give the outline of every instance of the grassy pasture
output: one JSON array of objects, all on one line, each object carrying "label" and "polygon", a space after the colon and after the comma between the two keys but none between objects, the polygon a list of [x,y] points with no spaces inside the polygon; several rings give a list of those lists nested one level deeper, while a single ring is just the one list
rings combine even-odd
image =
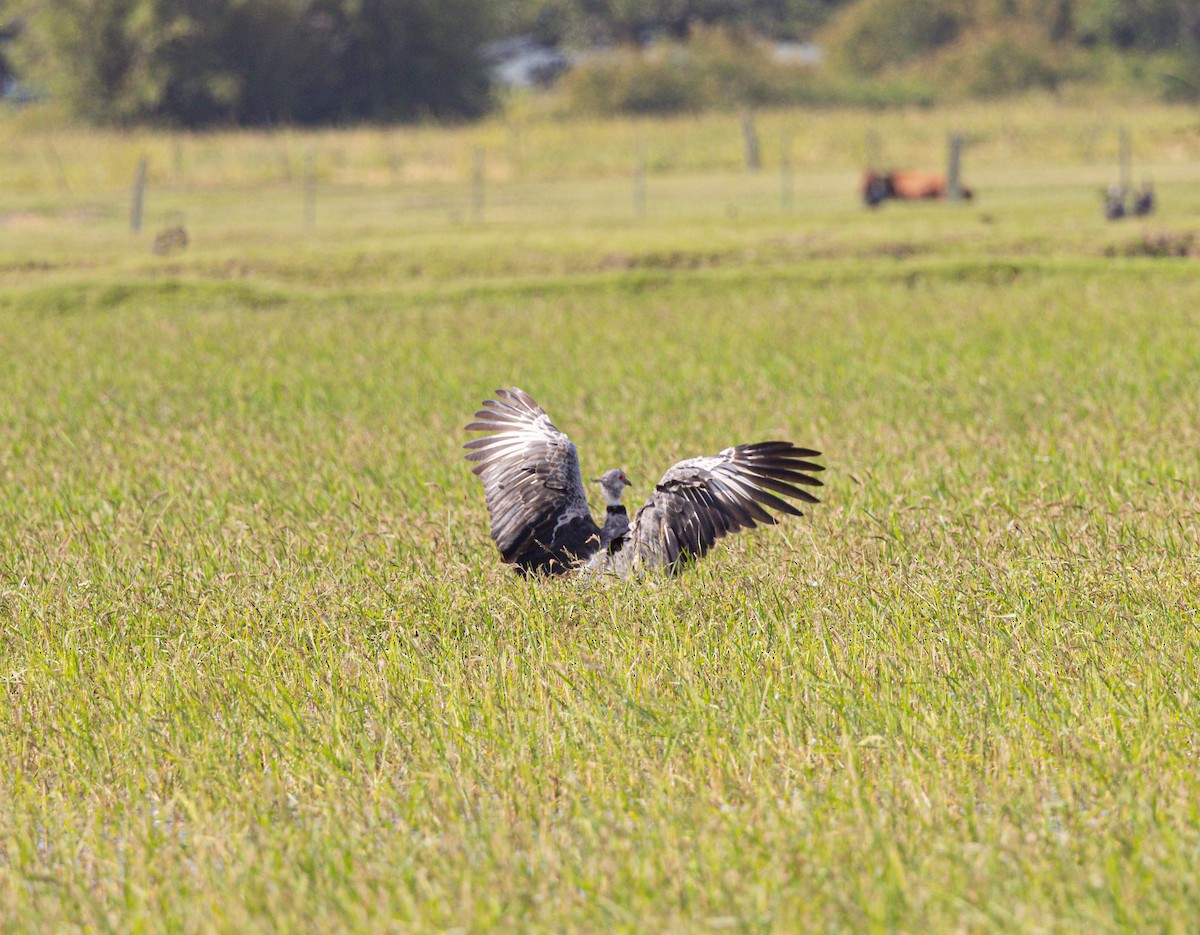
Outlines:
[{"label": "grassy pasture", "polygon": [[[1104,226],[1096,193],[1114,171],[1073,151],[974,147],[966,175],[982,194],[975,204],[860,207],[852,196],[859,155],[797,162],[794,209],[781,211],[776,174],[743,175],[703,144],[718,118],[656,126],[534,127],[573,155],[492,179],[482,224],[470,221],[468,160],[439,177],[370,157],[377,133],[292,139],[290,180],[278,173],[278,137],[186,138],[179,177],[169,178],[172,139],[55,133],[59,172],[31,127],[8,127],[0,202],[0,763],[0,918],[5,930],[740,931],[1189,931],[1200,908],[1200,778],[1196,775],[1200,521],[1200,260],[1139,255],[1200,240],[1200,151],[1195,114],[1159,108],[1127,113],[1161,198],[1156,218]],[[461,427],[484,394],[509,383],[531,390],[581,447],[585,473],[623,465],[639,498],[675,458],[778,435],[826,451],[826,500],[803,519],[729,541],[685,578],[651,583],[524,582],[496,563],[479,489],[460,458]],[[615,157],[644,132],[677,141],[678,161],[651,174],[646,219],[634,220],[628,174]],[[1036,103],[972,115],[979,125],[1017,123],[1029,141],[1097,122],[1094,112]],[[892,147],[916,155],[964,114],[886,115]],[[146,148],[154,165],[146,234],[128,235],[124,169]],[[174,210],[185,213],[193,245],[178,257],[152,257],[148,240]],[[322,155],[316,226],[305,230],[297,159],[310,146]],[[814,152],[861,134],[873,116],[813,117]],[[489,127],[416,132],[429,152],[468,153]],[[198,152],[241,162],[226,176],[204,170]]]}]

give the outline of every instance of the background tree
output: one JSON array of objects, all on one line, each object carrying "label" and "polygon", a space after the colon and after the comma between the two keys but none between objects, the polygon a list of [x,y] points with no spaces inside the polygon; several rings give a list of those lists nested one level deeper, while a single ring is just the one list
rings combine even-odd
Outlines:
[{"label": "background tree", "polygon": [[481,0],[315,0],[308,14],[320,61],[326,62],[335,80],[323,83],[324,95],[314,88],[311,97],[324,97],[320,113],[347,120],[395,120],[425,116],[448,117],[481,115],[489,106],[489,82],[479,49],[493,34],[490,12]]},{"label": "background tree", "polygon": [[94,122],[113,124],[147,122],[197,127],[221,124],[322,123],[479,115],[489,106],[488,81],[478,49],[492,33],[488,0],[43,0],[31,22],[35,40],[31,60],[54,92],[62,96],[77,114]]},{"label": "background tree", "polygon": [[674,38],[685,38],[695,24],[711,25],[717,23],[774,38],[809,38],[846,0],[503,0],[499,4],[499,16],[506,33],[530,32],[549,42],[569,41],[579,43],[603,40],[632,43],[652,32],[661,31]]},{"label": "background tree", "polygon": [[849,89],[914,81],[918,85],[964,96],[1016,93],[1031,88],[1054,89],[1089,73],[1102,77],[1113,52],[1150,63],[1129,68],[1129,82],[1156,83],[1172,97],[1200,99],[1200,4],[1195,0],[824,0],[0,0],[0,24],[29,7],[28,28],[13,48],[19,70],[93,122],[121,125],[141,122],[183,126],[309,124],[475,117],[492,104],[482,49],[488,38],[531,31],[547,41],[584,45],[605,41],[634,47],[653,35],[674,41],[674,65],[627,59],[595,67],[572,84],[580,96],[620,110],[696,109],[738,93],[743,105],[820,98],[811,82],[772,68],[752,47],[756,37],[817,39],[829,51],[822,76]]}]

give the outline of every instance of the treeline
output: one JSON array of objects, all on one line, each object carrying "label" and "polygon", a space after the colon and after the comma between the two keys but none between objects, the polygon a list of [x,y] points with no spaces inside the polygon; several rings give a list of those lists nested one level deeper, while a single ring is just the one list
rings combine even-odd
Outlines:
[{"label": "treeline", "polygon": [[[497,104],[482,51],[488,40],[526,32],[569,47],[608,46],[613,53],[590,57],[565,78],[564,106],[595,112],[665,112],[747,104],[924,103],[957,94],[988,95],[1104,78],[1100,56],[1134,53],[1172,96],[1200,100],[1200,3],[1195,0],[804,0],[0,0],[1,21],[24,24],[12,56],[20,75],[65,102],[82,118],[109,125],[153,124],[186,127],[338,124],[477,117]],[[773,60],[763,39],[814,39],[826,53],[820,67],[799,68]]]},{"label": "treeline", "polygon": [[104,124],[154,123],[182,126],[304,124],[470,117],[485,113],[491,103],[486,69],[478,50],[494,33],[493,8],[481,0],[39,0],[29,12],[22,42],[25,69],[83,117]]},{"label": "treeline", "polygon": [[[974,27],[991,27],[1019,21],[1045,28],[1055,40],[1074,40],[1086,46],[1105,45],[1128,51],[1184,50],[1200,41],[1200,4],[1194,0],[660,0],[658,0],[496,0],[501,20],[509,30],[533,32],[550,41],[597,41],[635,42],[647,36],[687,37],[696,25],[722,25],[776,39],[813,39],[831,20],[850,19],[858,43],[880,46],[880,58],[937,48]],[[836,28],[825,39],[835,41],[846,31]]]},{"label": "treeline", "polygon": [[849,4],[850,0],[499,0],[500,20],[509,31],[534,34],[544,41],[576,43],[607,42],[636,44],[658,36],[686,40],[697,26],[721,25],[727,28],[778,39],[808,39],[840,8]]},{"label": "treeline", "polygon": [[[1170,99],[1200,101],[1200,2],[1196,0],[921,0],[865,0],[806,7],[747,3],[714,28],[698,15],[689,27],[687,41],[672,43],[671,11],[690,0],[630,1],[622,18],[587,19],[590,0],[572,0],[574,22],[618,32],[646,23],[659,37],[653,49],[597,59],[565,76],[569,109],[603,113],[664,113],[743,105],[925,105],[957,99],[1002,96],[1034,90],[1056,91],[1070,83],[1125,88]],[[825,53],[820,66],[800,68],[778,61],[762,37],[792,36],[813,39]],[[533,23],[563,0],[527,0],[523,8]],[[742,27],[757,13],[761,26],[752,30]],[[620,0],[594,0],[607,7]]]},{"label": "treeline", "polygon": [[858,0],[844,11],[825,34],[836,55],[837,64],[866,74],[935,54],[965,40],[1008,32],[1036,38],[1038,43],[1054,43],[1062,50],[1104,48],[1145,53],[1176,52],[1189,55],[1200,51],[1200,4],[1193,0],[928,0],[919,4],[904,0]]}]

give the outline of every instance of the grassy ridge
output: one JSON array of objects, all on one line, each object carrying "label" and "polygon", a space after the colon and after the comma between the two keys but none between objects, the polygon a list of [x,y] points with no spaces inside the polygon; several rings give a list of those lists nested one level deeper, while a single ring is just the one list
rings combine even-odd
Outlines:
[{"label": "grassy ridge", "polygon": [[[0,759],[0,900],[7,929],[297,930],[614,929],[1186,930],[1194,919],[1200,876],[1195,738],[1200,330],[1194,260],[1108,259],[1102,249],[1152,230],[1195,231],[1199,215],[1184,169],[1155,226],[1102,229],[1092,192],[1009,180],[986,206],[864,213],[819,181],[804,216],[675,208],[644,223],[604,223],[606,182],[578,190],[591,222],[514,217],[487,225],[454,224],[436,211],[387,228],[374,189],[347,188],[305,236],[219,189],[196,194],[196,245],[180,258],[153,259],[118,236],[120,216],[1,233],[0,520]],[[498,567],[484,524],[482,497],[460,456],[461,426],[482,396],[509,382],[530,389],[580,445],[587,474],[620,463],[642,496],[671,460],[746,439],[783,436],[827,451],[826,501],[801,520],[727,542],[689,576],[660,584],[524,582]],[[676,178],[680,206],[702,198],[708,179]]]}]

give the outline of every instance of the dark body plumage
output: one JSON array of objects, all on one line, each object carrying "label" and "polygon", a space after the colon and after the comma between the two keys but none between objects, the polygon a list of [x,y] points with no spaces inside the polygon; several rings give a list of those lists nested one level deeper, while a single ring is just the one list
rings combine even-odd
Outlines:
[{"label": "dark body plumage", "polygon": [[797,516],[802,512],[782,497],[809,503],[820,502],[801,486],[821,486],[815,475],[824,467],[808,460],[821,454],[780,440],[736,446],[714,455],[682,460],[667,471],[646,503],[629,523],[623,508],[611,504],[604,528],[595,523],[588,508],[576,448],[529,395],[516,388],[496,391],[497,399],[487,400],[467,430],[491,433],[467,443],[467,459],[477,463],[473,469],[483,482],[494,539],[505,561],[528,573],[562,574],[576,569],[626,574],[641,568],[656,568],[678,573],[688,561],[702,557],[725,534],[778,521],[769,510]]}]

